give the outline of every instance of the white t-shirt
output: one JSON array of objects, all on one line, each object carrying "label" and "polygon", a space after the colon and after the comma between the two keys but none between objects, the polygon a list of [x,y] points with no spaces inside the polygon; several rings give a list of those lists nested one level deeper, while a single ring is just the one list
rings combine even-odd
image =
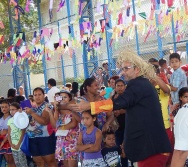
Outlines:
[{"label": "white t-shirt", "polygon": [[175,140],[175,144],[174,149],[177,150],[188,151],[188,103],[184,105],[183,104],[182,108],[180,108],[177,114],[174,119],[174,130]]},{"label": "white t-shirt", "polygon": [[47,95],[49,102],[54,102],[54,98],[55,94],[56,93],[61,91],[55,86],[53,87],[48,91]]}]

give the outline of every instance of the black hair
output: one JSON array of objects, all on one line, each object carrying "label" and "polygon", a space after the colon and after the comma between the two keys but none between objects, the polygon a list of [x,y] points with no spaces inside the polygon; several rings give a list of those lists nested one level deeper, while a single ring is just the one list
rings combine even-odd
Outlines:
[{"label": "black hair", "polygon": [[158,62],[159,61],[155,58],[151,58],[147,61],[150,63]]},{"label": "black hair", "polygon": [[103,70],[103,68],[102,67],[98,67],[97,70]]},{"label": "black hair", "polygon": [[97,119],[97,115],[93,115],[91,114],[91,110],[86,110],[82,112],[82,114],[85,113],[89,113],[87,114],[91,115],[92,118],[96,118],[96,120],[94,122],[94,126],[97,127],[98,127]]},{"label": "black hair", "polygon": [[8,99],[7,101],[6,99],[2,101],[1,104],[8,104],[9,106],[10,102],[9,104]]},{"label": "black hair", "polygon": [[180,56],[178,53],[172,53],[171,55],[170,53],[169,60],[170,60],[174,58],[179,59],[177,60],[181,61]]},{"label": "black hair", "polygon": [[72,90],[69,92],[75,96],[78,91],[78,82],[73,82],[72,85]]},{"label": "black hair", "polygon": [[188,87],[184,87],[180,89],[178,93],[179,96],[180,106],[182,105],[182,101],[180,99],[184,94],[188,92]]},{"label": "black hair", "polygon": [[80,87],[80,96],[81,96],[85,95],[84,88],[82,87],[84,87],[83,83]]},{"label": "black hair", "polygon": [[160,72],[159,66],[154,64],[153,66],[156,73],[157,74],[161,73]]},{"label": "black hair", "polygon": [[63,92],[59,92],[61,93],[59,94],[64,93],[68,95],[70,100],[69,100],[70,102],[72,100],[72,96],[70,92],[66,91],[61,91]]},{"label": "black hair", "polygon": [[25,97],[23,96],[16,96],[15,98],[15,102],[19,103],[20,105],[20,102],[25,100]]},{"label": "black hair", "polygon": [[99,89],[104,90],[105,88],[105,86],[101,86],[101,88]]},{"label": "black hair", "polygon": [[104,67],[104,65],[108,65],[108,62],[106,61],[102,63],[102,67]]},{"label": "black hair", "polygon": [[159,60],[159,66],[161,66],[167,63],[166,59],[162,58],[160,59]]},{"label": "black hair", "polygon": [[45,94],[43,89],[40,87],[36,87],[33,91],[33,95],[35,91],[40,90],[44,96],[44,94]]},{"label": "black hair", "polygon": [[69,88],[73,87],[72,86],[72,84],[70,83],[66,83],[66,85],[65,86]]},{"label": "black hair", "polygon": [[11,87],[8,91],[7,95],[8,99],[10,97],[15,97],[16,95],[16,89],[12,88]]},{"label": "black hair", "polygon": [[0,100],[4,100],[5,98],[4,97],[0,97]]},{"label": "black hair", "polygon": [[10,106],[16,107],[18,109],[20,109],[21,108],[19,103],[15,102],[11,103]]},{"label": "black hair", "polygon": [[84,94],[82,93],[86,94],[84,92],[87,92],[87,86],[89,86],[89,88],[94,81],[95,83],[95,79],[93,78],[89,78],[85,79],[85,80],[83,84],[84,85],[80,87],[80,91],[80,96],[83,96],[81,94]]},{"label": "black hair", "polygon": [[33,98],[33,95],[29,95],[28,98]]},{"label": "black hair", "polygon": [[103,132],[103,138],[104,140],[107,136],[112,134],[115,135],[115,132],[114,131],[110,129],[110,130]]},{"label": "black hair", "polygon": [[52,86],[52,87],[55,86],[56,86],[56,80],[52,78],[48,80],[48,84]]},{"label": "black hair", "polygon": [[124,80],[120,79],[118,79],[115,81],[115,85],[117,85],[117,83],[121,82],[125,85],[126,85]]}]

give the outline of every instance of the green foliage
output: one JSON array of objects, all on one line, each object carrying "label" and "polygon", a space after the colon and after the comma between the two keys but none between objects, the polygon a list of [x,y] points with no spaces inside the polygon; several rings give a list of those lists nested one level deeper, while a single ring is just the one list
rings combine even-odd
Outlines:
[{"label": "green foliage", "polygon": [[76,78],[72,77],[70,78],[66,78],[66,83],[69,82],[71,83],[75,81],[79,83],[79,85],[83,84],[84,80],[85,80],[84,77],[82,77]]},{"label": "green foliage", "polygon": [[[30,12],[28,13],[23,14],[25,15],[20,15],[20,23],[22,32],[25,32],[26,36],[26,41],[28,41],[32,39],[33,33],[27,33],[34,29],[38,28],[38,16],[36,6],[36,1],[34,1],[35,3],[34,5],[30,5]],[[4,22],[3,23],[5,27],[5,29],[0,29],[0,35],[2,35],[2,33],[5,37],[5,41],[4,44],[0,44],[0,50],[4,51],[4,49],[11,45],[10,39],[11,39],[12,34],[11,34],[9,18],[8,5],[9,0],[0,0],[0,20]],[[19,1],[19,5],[25,10],[26,0],[17,0]],[[15,32],[13,33],[17,33],[16,31],[18,30],[14,29]],[[13,7],[11,7],[11,10],[13,10]]]},{"label": "green foliage", "polygon": [[37,63],[34,63],[30,65],[30,69],[31,73],[35,74],[39,74],[44,72],[43,71],[42,61],[38,61]]}]

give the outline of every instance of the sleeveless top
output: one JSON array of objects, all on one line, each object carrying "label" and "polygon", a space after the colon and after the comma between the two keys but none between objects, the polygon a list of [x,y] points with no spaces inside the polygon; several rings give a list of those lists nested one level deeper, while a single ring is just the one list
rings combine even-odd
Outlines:
[{"label": "sleeveless top", "polygon": [[[86,133],[86,131],[85,129],[82,133],[82,142],[84,145],[87,144],[94,144],[96,140],[96,133],[97,129],[98,128],[94,127],[93,131],[89,134]],[[93,152],[87,153],[89,152],[84,152],[84,159],[95,159],[102,158],[102,156],[101,151],[97,151],[99,152]]]},{"label": "sleeveless top", "polygon": [[[53,132],[53,129],[50,123],[47,125],[42,125],[37,122],[33,117],[29,116],[29,121],[30,119],[29,125],[27,129],[27,133],[29,137],[29,138],[42,137],[46,137],[50,136]],[[34,112],[38,115],[41,116],[47,104],[49,105],[48,103],[44,102],[44,103],[39,106],[40,107],[32,108],[33,112]]]},{"label": "sleeveless top", "polygon": [[7,126],[8,121],[11,117],[11,115],[9,116],[5,119],[3,118],[4,117],[0,118],[0,130],[8,130],[8,124]]}]

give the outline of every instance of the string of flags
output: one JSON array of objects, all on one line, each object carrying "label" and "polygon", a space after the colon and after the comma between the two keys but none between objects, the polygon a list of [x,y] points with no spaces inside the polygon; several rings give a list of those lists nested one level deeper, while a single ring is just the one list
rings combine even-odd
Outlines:
[{"label": "string of flags", "polygon": [[[144,41],[142,42],[147,42],[150,37],[155,36],[157,32],[162,39],[168,36],[172,36],[171,23],[174,18],[176,39],[177,42],[187,37],[188,17],[188,7],[187,0],[181,1],[179,6],[174,8],[175,0],[151,0],[149,11],[141,11],[142,1],[138,0],[136,5],[139,10],[138,14],[135,16],[132,10],[131,0],[106,0],[106,4],[104,4],[103,0],[98,0],[96,6],[95,13],[102,13],[104,19],[95,20],[94,25],[89,21],[79,23],[79,18],[81,17],[84,5],[81,0],[75,0],[75,4],[74,6],[77,17],[75,22],[79,27],[79,31],[74,30],[74,37],[72,37],[73,30],[69,24],[68,27],[68,32],[63,32],[59,27],[58,32],[59,39],[58,42],[53,42],[52,37],[54,30],[50,28],[44,28],[39,32],[34,31],[32,41],[27,42],[27,46],[23,45],[24,39],[24,33],[15,34],[13,44],[5,50],[7,56],[10,60],[11,64],[14,64],[15,62],[22,63],[25,58],[28,58],[34,62],[39,60],[40,55],[45,55],[47,60],[50,60],[55,51],[58,53],[58,59],[62,55],[69,54],[71,58],[77,48],[81,49],[83,44],[87,44],[88,56],[90,56],[90,51],[93,49],[100,52],[100,47],[106,36],[105,31],[112,33],[109,46],[112,47],[113,43],[118,44],[120,38],[127,38],[127,41],[134,39],[135,31],[135,25],[137,28],[138,34],[143,37]],[[56,11],[53,10],[54,0],[49,0],[49,19],[52,20],[53,16],[53,12],[58,12],[65,6],[66,2],[65,0],[59,0],[58,6]],[[16,0],[11,0],[10,4],[14,6],[17,13],[19,12],[24,13],[21,7],[18,6]],[[31,3],[31,0],[27,0],[25,10],[25,12],[29,12],[29,7]],[[0,44],[4,43],[4,37],[3,33],[0,37]],[[4,29],[4,25],[2,21],[0,21],[0,29]],[[68,33],[69,37],[64,39],[63,35],[64,33]],[[113,20],[114,24],[110,28],[110,20]],[[104,17],[105,13],[108,13],[108,17]]]}]

